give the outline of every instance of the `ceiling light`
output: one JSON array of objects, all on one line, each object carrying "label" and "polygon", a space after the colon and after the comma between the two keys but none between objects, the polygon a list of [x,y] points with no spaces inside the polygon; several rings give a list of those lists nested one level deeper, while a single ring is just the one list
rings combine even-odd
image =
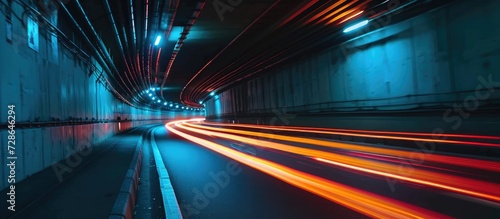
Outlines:
[{"label": "ceiling light", "polygon": [[155,46],[159,45],[161,38],[161,36],[157,36],[156,40],[155,41],[155,45],[154,43]]},{"label": "ceiling light", "polygon": [[342,32],[347,33],[354,30],[364,26],[368,24],[369,21],[367,20],[363,20],[365,21],[362,21],[346,28],[346,29]]}]

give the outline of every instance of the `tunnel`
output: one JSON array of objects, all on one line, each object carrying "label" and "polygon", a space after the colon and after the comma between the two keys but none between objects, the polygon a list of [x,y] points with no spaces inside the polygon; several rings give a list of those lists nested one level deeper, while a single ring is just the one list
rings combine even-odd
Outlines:
[{"label": "tunnel", "polygon": [[303,1],[267,0],[0,0],[0,179],[0,218],[73,219],[175,219],[188,218],[199,219],[424,218],[500,218],[500,0],[309,0]]}]

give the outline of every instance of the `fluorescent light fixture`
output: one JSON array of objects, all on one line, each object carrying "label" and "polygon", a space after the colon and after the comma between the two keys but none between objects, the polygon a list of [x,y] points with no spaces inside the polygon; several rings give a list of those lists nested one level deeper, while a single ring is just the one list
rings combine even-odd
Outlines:
[{"label": "fluorescent light fixture", "polygon": [[156,90],[160,90],[160,88],[156,88]]},{"label": "fluorescent light fixture", "polygon": [[364,26],[368,24],[369,20],[366,20],[362,21],[346,28],[343,32],[346,33],[350,32],[354,30]]},{"label": "fluorescent light fixture", "polygon": [[155,45],[154,43],[155,46],[159,45],[161,38],[161,36],[157,36],[156,40],[155,41]]},{"label": "fluorescent light fixture", "polygon": [[216,95],[215,94],[215,92],[213,91],[209,94],[212,96]]},{"label": "fluorescent light fixture", "polygon": [[156,90],[154,88],[150,88],[151,92],[152,91]]}]

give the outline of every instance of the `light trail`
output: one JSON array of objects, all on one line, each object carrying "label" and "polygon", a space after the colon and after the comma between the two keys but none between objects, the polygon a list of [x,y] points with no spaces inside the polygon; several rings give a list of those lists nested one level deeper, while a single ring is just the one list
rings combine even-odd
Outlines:
[{"label": "light trail", "polygon": [[334,161],[343,165],[336,165],[339,166],[380,176],[392,177],[403,181],[410,182],[433,187],[493,201],[500,202],[500,191],[496,188],[500,188],[500,184],[491,183],[442,173],[419,169],[415,167],[411,173],[407,173],[401,174],[401,162],[399,165],[376,161],[366,160],[366,159],[336,154],[330,152],[293,146],[269,141],[261,140],[223,133],[198,129],[188,126],[195,126],[195,125],[184,123],[179,123],[176,127],[189,131],[208,136],[214,136],[226,139],[234,140],[259,147],[268,148],[301,155],[309,157],[315,157],[330,161]]},{"label": "light trail", "polygon": [[431,161],[431,162],[448,164],[473,168],[498,172],[500,172],[500,163],[498,162],[460,157],[451,156],[411,151],[369,146],[361,145],[350,143],[342,143],[316,139],[310,138],[290,136],[250,131],[238,130],[222,128],[211,127],[193,124],[185,124],[194,128],[223,132],[237,134],[251,136],[257,136],[266,138],[313,145],[339,149],[351,150],[393,156],[397,158],[404,158],[421,157],[426,161]]},{"label": "light trail", "polygon": [[420,207],[409,204],[365,191],[328,180],[306,173],[269,161],[240,152],[201,138],[180,131],[173,127],[180,127],[181,123],[189,120],[169,122],[164,126],[171,132],[223,155],[274,177],[292,185],[320,196],[366,215],[377,218],[450,218],[444,215],[424,209]]},{"label": "light trail", "polygon": [[[296,132],[311,133],[322,134],[339,135],[359,137],[377,138],[384,139],[431,142],[454,144],[467,144],[491,147],[500,147],[500,144],[496,143],[491,143],[468,141],[437,139],[436,138],[448,137],[457,138],[471,138],[493,140],[500,140],[500,137],[496,136],[471,135],[449,134],[444,133],[440,134],[423,133],[401,132],[391,132],[379,131],[361,130],[341,129],[319,128],[303,127],[289,126],[285,127],[271,126],[255,125],[233,124],[212,123],[208,122],[205,124],[212,125],[225,126],[260,129]],[[423,136],[432,138],[419,138],[396,136],[393,135]],[[368,135],[370,134],[383,134],[381,135]]]}]

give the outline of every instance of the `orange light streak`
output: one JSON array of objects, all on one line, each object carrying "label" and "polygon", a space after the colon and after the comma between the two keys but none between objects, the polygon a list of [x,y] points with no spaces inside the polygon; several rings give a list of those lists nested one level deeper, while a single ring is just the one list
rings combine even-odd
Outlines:
[{"label": "orange light streak", "polygon": [[205,126],[190,124],[185,124],[192,127],[208,130],[210,130],[252,136],[257,136],[266,138],[314,145],[332,148],[352,150],[401,157],[410,158],[414,156],[418,157],[422,157],[427,161],[449,164],[493,171],[500,172],[500,163],[498,162],[474,159],[470,158],[458,157],[435,154],[403,150],[389,149],[391,148],[374,147],[349,143],[344,143],[334,142],[309,138],[289,136],[248,131],[230,129],[209,127]]},{"label": "orange light streak", "polygon": [[[360,11],[354,14],[343,20],[338,23],[339,24],[341,24],[347,21],[352,19],[357,16],[363,13],[365,11],[362,11],[364,10]],[[330,21],[330,23],[333,22],[335,21]]]},{"label": "orange light streak", "polygon": [[332,18],[330,17],[338,16],[337,14],[349,7],[356,3],[358,1],[356,0],[352,1],[351,1],[343,6],[332,12],[326,16],[322,18],[318,21],[315,23],[318,24],[326,20]]},{"label": "orange light streak", "polygon": [[194,125],[182,123],[177,125],[177,127],[193,132],[209,136],[214,136],[222,138],[234,140],[260,147],[269,148],[310,157],[316,157],[338,162],[343,164],[344,167],[377,175],[391,177],[406,181],[464,194],[494,201],[500,203],[500,192],[495,188],[500,188],[500,184],[496,184],[462,177],[419,169],[415,167],[409,176],[403,176],[401,173],[401,166],[382,162],[368,160],[344,155],[340,155],[329,152],[306,148],[297,147],[279,143],[255,139],[217,132],[204,130],[188,127]]},{"label": "orange light streak", "polygon": [[[403,135],[418,136],[425,136],[432,137],[439,136],[457,138],[474,138],[481,139],[500,140],[500,136],[469,135],[465,134],[452,134],[442,133],[434,134],[430,133],[414,132],[406,132],[384,131],[362,130],[345,129],[325,128],[314,127],[294,126],[285,126],[287,127],[279,126],[258,125],[242,124],[231,124],[221,123],[205,122],[205,124],[214,125],[224,126],[243,127],[265,129],[271,129],[291,131],[309,132],[320,133],[339,132],[360,133],[383,134]],[[325,132],[319,132],[323,130]]]},{"label": "orange light streak", "polygon": [[171,132],[223,155],[283,181],[299,188],[320,196],[366,215],[377,218],[447,218],[449,217],[413,205],[388,198],[355,188],[331,181],[284,166],[270,161],[248,155],[244,153],[234,150],[204,139],[193,136],[175,129],[173,126],[179,127],[180,123],[187,120],[170,122],[164,126]]},{"label": "orange light streak", "polygon": [[[335,3],[324,10],[318,13],[307,21],[305,24],[311,23],[312,22],[325,14],[334,9],[340,5],[345,2],[345,0],[341,0],[336,2]],[[353,1],[355,2],[358,0]]]},{"label": "orange light streak", "polygon": [[[312,133],[323,134],[340,135],[360,137],[387,139],[399,140],[414,141],[431,142],[453,144],[467,144],[483,146],[494,147],[500,147],[500,144],[494,143],[475,142],[471,141],[449,140],[444,139],[426,138],[420,138],[408,137],[385,135],[381,135],[359,134],[352,132],[328,131],[318,130],[302,129],[289,127],[285,128],[276,127],[272,126],[269,127],[253,125],[238,125],[220,124],[220,126],[234,126],[250,128],[254,128],[274,130],[287,131],[297,132]],[[495,136],[481,136],[486,138],[491,139],[495,138]],[[378,132],[384,134],[392,134],[392,132]],[[435,134],[441,136],[447,136],[444,134]],[[421,134],[425,134],[423,133],[413,133],[414,135]],[[358,132],[361,133],[367,133],[365,132]],[[431,134],[427,134],[428,137]],[[214,124],[212,123],[206,123],[209,124]],[[379,131],[375,131],[373,132],[377,132]],[[500,138],[497,139],[500,140]]]},{"label": "orange light streak", "polygon": [[279,24],[277,28],[278,28],[284,25],[289,22],[293,19],[295,18],[310,7],[318,2],[318,0],[310,0],[310,2],[305,5],[298,10],[297,11],[282,22]]}]

